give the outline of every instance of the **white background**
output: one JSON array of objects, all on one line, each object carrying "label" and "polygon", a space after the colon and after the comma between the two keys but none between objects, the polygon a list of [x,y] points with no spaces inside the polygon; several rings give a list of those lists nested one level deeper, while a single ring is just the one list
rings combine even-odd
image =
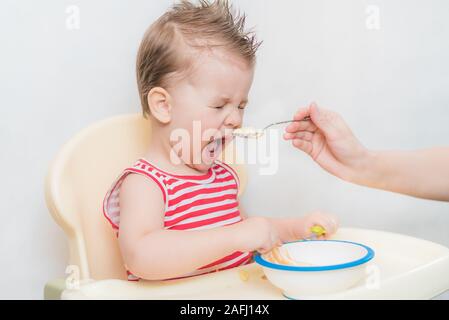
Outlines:
[{"label": "white background", "polygon": [[[43,183],[49,162],[63,143],[81,129],[96,121],[119,114],[140,112],[134,72],[136,51],[144,31],[169,5],[171,1],[125,0],[17,1],[3,0],[0,4],[0,161],[2,172],[0,211],[2,221],[0,229],[0,298],[41,298],[44,284],[49,279],[64,275],[67,247],[63,233],[51,219],[44,204]],[[449,144],[449,41],[449,3],[443,0],[419,1],[380,0],[236,1],[235,5],[248,13],[248,24],[253,25],[264,43],[259,53],[258,67],[246,120],[248,125],[261,126],[274,120],[288,119],[298,107],[313,101],[341,113],[361,140],[372,149],[409,149]],[[243,203],[250,215],[299,215],[318,209],[339,214],[344,226],[380,229],[403,233],[449,245],[449,204],[421,200],[351,185],[340,181],[321,170],[305,155],[282,143],[280,147],[280,168],[275,176],[259,176],[257,167],[250,166],[250,182]],[[80,11],[80,30],[70,30],[66,27],[67,7],[77,5]],[[372,4],[380,10],[380,31],[366,28],[367,9]]]}]

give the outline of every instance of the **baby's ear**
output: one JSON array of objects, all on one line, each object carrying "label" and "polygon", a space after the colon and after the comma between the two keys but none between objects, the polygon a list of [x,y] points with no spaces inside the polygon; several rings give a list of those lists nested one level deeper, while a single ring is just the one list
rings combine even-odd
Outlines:
[{"label": "baby's ear", "polygon": [[151,115],[161,123],[166,124],[171,121],[171,111],[170,96],[168,92],[164,89],[160,87],[154,87],[148,94],[147,100],[149,108]]}]

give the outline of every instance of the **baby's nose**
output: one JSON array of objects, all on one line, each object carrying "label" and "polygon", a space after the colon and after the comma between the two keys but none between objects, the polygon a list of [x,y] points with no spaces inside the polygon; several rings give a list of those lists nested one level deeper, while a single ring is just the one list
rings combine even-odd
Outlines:
[{"label": "baby's nose", "polygon": [[234,129],[237,128],[241,127],[242,121],[242,117],[241,113],[237,110],[236,112],[234,109],[234,111],[230,113],[226,119],[225,124],[228,127],[230,127]]}]

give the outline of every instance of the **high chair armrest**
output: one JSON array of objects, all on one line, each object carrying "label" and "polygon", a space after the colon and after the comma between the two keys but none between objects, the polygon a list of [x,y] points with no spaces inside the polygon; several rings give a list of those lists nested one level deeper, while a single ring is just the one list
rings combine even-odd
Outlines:
[{"label": "high chair armrest", "polygon": [[253,263],[241,267],[191,278],[167,281],[140,281],[136,282],[121,280],[105,280],[95,281],[82,285],[76,290],[65,290],[62,294],[61,298],[65,300],[90,299],[114,299],[173,300],[190,299],[195,300],[228,299],[232,300],[253,299],[283,299],[281,292],[267,281],[263,275],[262,269],[257,265]]}]

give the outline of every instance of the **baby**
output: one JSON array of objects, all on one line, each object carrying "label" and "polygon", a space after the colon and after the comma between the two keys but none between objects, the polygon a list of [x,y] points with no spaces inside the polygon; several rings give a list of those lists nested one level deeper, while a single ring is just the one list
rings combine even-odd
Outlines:
[{"label": "baby", "polygon": [[[130,168],[126,168],[113,184],[104,201],[104,214],[116,232],[129,280],[162,280],[182,278],[233,268],[252,262],[252,252],[257,251],[264,253],[283,243],[308,237],[312,226],[320,225],[327,231],[326,238],[337,230],[337,221],[329,215],[317,213],[295,218],[244,217],[240,210],[238,198],[239,178],[230,166],[218,160],[221,151],[232,139],[231,131],[241,127],[255,68],[255,54],[259,45],[254,35],[244,30],[245,17],[235,14],[227,1],[200,1],[198,5],[183,1],[175,5],[152,25],[145,35],[140,47],[137,60],[137,80],[144,116],[149,118],[152,131],[147,153]],[[176,132],[186,134],[188,142],[179,143]]]}]

